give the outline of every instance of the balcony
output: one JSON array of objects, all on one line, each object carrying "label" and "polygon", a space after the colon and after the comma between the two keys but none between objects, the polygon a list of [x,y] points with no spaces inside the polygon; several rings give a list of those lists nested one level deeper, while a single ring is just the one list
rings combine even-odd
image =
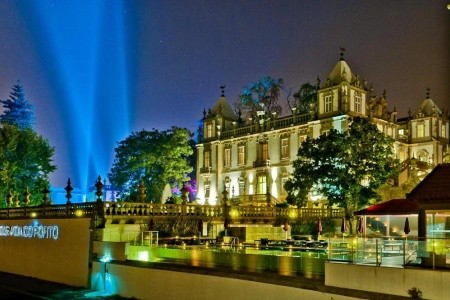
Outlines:
[{"label": "balcony", "polygon": [[253,162],[253,168],[268,167],[270,167],[270,160],[258,160]]},{"label": "balcony", "polygon": [[207,174],[211,173],[212,169],[211,167],[204,167],[200,168],[200,173],[203,174]]}]

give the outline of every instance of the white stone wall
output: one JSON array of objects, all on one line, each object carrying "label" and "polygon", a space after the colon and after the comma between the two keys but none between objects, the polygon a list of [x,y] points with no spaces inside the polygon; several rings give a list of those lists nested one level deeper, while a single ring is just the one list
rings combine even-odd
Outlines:
[{"label": "white stone wall", "polygon": [[424,299],[449,299],[450,291],[450,272],[447,271],[424,269],[392,268],[334,263],[326,263],[325,268],[325,285],[381,293],[403,296],[408,297],[408,290],[415,287],[422,291]]},{"label": "white stone wall", "polygon": [[107,291],[111,293],[116,293],[123,297],[132,297],[143,300],[162,299],[173,299],[186,300],[190,299],[203,300],[224,300],[235,299],[258,300],[269,300],[278,299],[301,300],[309,299],[320,300],[350,300],[355,298],[316,291],[263,283],[252,281],[241,280],[230,277],[220,277],[189,273],[162,270],[147,268],[140,268],[123,265],[117,265],[109,263],[106,265],[107,273],[104,273],[105,265],[102,263],[94,262],[91,283],[91,288],[100,290],[104,288],[103,278],[106,274],[107,280]]}]

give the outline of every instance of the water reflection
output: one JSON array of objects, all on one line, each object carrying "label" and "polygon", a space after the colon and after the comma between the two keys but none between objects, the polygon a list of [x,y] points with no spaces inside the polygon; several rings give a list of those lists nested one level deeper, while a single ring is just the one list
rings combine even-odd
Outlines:
[{"label": "water reflection", "polygon": [[327,259],[327,255],[325,251],[313,251],[307,252],[287,250],[265,250],[250,248],[208,247],[196,247],[198,246],[186,247],[167,246],[151,248],[149,258],[150,261],[158,261],[180,263],[185,265],[211,267],[214,268],[229,268],[233,270],[243,270],[253,272],[269,272],[287,276],[301,276],[307,278],[323,278],[325,263]]}]

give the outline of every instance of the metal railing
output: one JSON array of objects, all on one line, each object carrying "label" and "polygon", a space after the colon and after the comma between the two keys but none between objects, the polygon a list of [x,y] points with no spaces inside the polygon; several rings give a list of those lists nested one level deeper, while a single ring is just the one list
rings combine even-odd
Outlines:
[{"label": "metal railing", "polygon": [[157,231],[142,231],[141,234],[141,245],[151,247],[158,246],[159,240],[159,232]]},{"label": "metal railing", "polygon": [[392,237],[360,238],[330,238],[327,240],[328,254],[328,261],[345,262],[356,264],[361,264],[391,267],[400,267],[417,266],[433,268],[450,268],[450,239],[444,238],[429,238],[425,239]]}]

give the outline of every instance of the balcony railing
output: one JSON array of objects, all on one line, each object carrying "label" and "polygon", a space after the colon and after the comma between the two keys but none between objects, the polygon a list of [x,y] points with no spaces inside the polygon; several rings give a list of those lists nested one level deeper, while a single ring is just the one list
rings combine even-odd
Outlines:
[{"label": "balcony railing", "polygon": [[270,160],[258,160],[253,162],[253,168],[264,167],[270,167]]},{"label": "balcony railing", "polygon": [[[312,119],[310,113],[306,114],[293,115],[271,120],[266,121],[262,126],[258,124],[253,124],[247,125],[243,127],[238,127],[221,132],[221,139],[226,139],[230,138],[243,136],[260,132],[269,131],[275,129],[280,129],[297,125],[305,124]],[[215,139],[215,137],[210,138],[204,140],[206,141],[210,141]]]},{"label": "balcony railing", "polygon": [[200,168],[200,173],[203,174],[207,174],[211,173],[212,169],[211,167],[204,167]]}]

